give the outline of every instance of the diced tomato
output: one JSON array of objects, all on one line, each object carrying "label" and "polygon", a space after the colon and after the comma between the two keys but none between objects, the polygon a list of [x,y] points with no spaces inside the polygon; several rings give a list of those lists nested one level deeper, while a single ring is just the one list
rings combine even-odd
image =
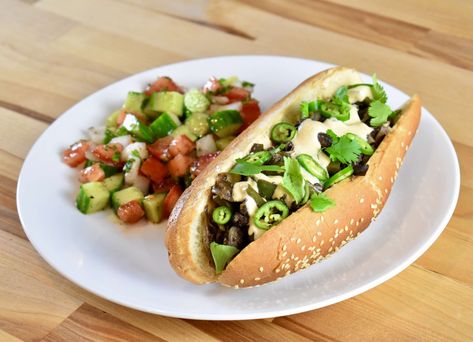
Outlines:
[{"label": "diced tomato", "polygon": [[143,163],[140,170],[142,174],[146,176],[152,180],[154,182],[159,182],[163,180],[168,174],[168,169],[164,163],[153,157],[148,157]]},{"label": "diced tomato", "polygon": [[146,95],[150,95],[155,92],[164,91],[175,91],[181,93],[183,93],[183,91],[171,78],[167,77],[159,77],[154,83],[149,85],[149,87],[145,90]]},{"label": "diced tomato", "polygon": [[194,142],[193,142],[185,135],[179,135],[181,136],[174,137],[169,147],[169,152],[171,157],[175,157],[179,154],[185,155],[188,154],[194,150],[196,146]]},{"label": "diced tomato", "polygon": [[154,143],[148,146],[149,152],[155,157],[164,161],[167,161],[179,154],[185,155],[191,152],[195,149],[195,145],[186,135],[182,135],[177,137],[169,136],[164,137],[159,139]]},{"label": "diced tomato", "polygon": [[242,125],[242,130],[246,128],[252,123],[261,115],[261,111],[258,102],[255,100],[250,100],[248,101],[243,103],[242,108],[240,114],[244,122],[243,127]]},{"label": "diced tomato", "polygon": [[202,156],[196,161],[195,161],[191,167],[191,171],[192,177],[193,178],[197,177],[220,153],[220,151],[217,151],[217,152],[206,154]]},{"label": "diced tomato", "polygon": [[202,89],[204,93],[206,93],[210,92],[215,93],[219,91],[222,87],[218,79],[212,76],[205,84]]},{"label": "diced tomato", "polygon": [[171,157],[169,153],[169,149],[170,145],[174,138],[173,136],[167,136],[157,140],[152,144],[148,146],[148,151],[155,157],[162,160],[163,161],[168,161]]},{"label": "diced tomato", "polygon": [[170,160],[168,164],[169,172],[173,177],[180,177],[184,176],[188,172],[190,167],[194,161],[194,158],[185,155],[179,154],[178,155],[171,160]]},{"label": "diced tomato", "polygon": [[157,182],[152,184],[154,193],[155,192],[158,193],[168,192],[175,184],[176,186],[176,181],[172,178],[171,177],[167,177],[162,180],[163,181]]},{"label": "diced tomato", "polygon": [[86,158],[85,154],[91,144],[85,140],[80,140],[72,145],[67,149],[63,153],[63,161],[71,167],[75,167],[84,162]]},{"label": "diced tomato", "polygon": [[167,194],[164,200],[163,207],[163,213],[165,217],[169,216],[171,212],[182,193],[180,186],[176,184],[170,190]]},{"label": "diced tomato", "polygon": [[141,206],[137,200],[133,200],[131,201],[126,203],[118,207],[117,212],[117,214],[120,219],[121,220],[126,223],[134,223],[138,221],[143,217],[145,213]]},{"label": "diced tomato", "polygon": [[105,163],[109,163],[114,165],[118,165],[122,162],[120,161],[121,155],[122,150],[123,152],[123,146],[118,143],[109,144],[103,145],[103,144],[96,146],[94,150],[92,151],[93,155]]},{"label": "diced tomato", "polygon": [[116,119],[117,126],[121,126],[123,123],[125,119],[126,113],[125,111],[121,111],[117,118],[117,121]]},{"label": "diced tomato", "polygon": [[222,95],[226,96],[231,102],[233,102],[242,101],[248,99],[250,96],[250,92],[247,90],[243,88],[237,87],[232,87]]},{"label": "diced tomato", "polygon": [[105,173],[98,163],[97,163],[81,170],[79,176],[79,180],[82,184],[83,183],[102,181],[105,177]]}]

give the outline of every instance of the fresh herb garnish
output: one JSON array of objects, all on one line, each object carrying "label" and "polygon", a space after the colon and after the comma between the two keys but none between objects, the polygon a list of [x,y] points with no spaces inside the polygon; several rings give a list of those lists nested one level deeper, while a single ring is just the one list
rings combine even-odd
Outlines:
[{"label": "fresh herb garnish", "polygon": [[231,169],[230,173],[237,174],[245,176],[249,176],[261,173],[263,171],[283,172],[284,170],[285,169],[280,166],[274,165],[258,165],[252,164],[245,162],[239,162]]},{"label": "fresh herb garnish", "polygon": [[255,85],[256,84],[246,81],[242,81],[242,87],[254,87]]},{"label": "fresh herb garnish", "polygon": [[121,155],[119,151],[117,151],[113,154],[112,159],[112,161],[115,162],[119,162],[120,160]]},{"label": "fresh herb garnish", "polygon": [[297,204],[301,202],[304,197],[305,191],[305,187],[304,189],[305,182],[301,172],[300,166],[297,160],[288,157],[284,157],[284,164],[285,172],[283,178],[282,185],[291,195],[293,197]]},{"label": "fresh herb garnish", "polygon": [[310,202],[310,206],[314,212],[323,212],[330,208],[335,206],[335,202],[324,194],[325,193],[313,193],[311,197]]},{"label": "fresh herb garnish", "polygon": [[374,127],[378,127],[382,125],[388,120],[389,116],[393,113],[391,109],[387,104],[383,103],[379,100],[378,100],[371,102],[371,103],[368,109],[368,113],[371,118],[370,123],[370,125]]},{"label": "fresh herb garnish", "polygon": [[379,101],[382,103],[386,103],[387,101],[387,97],[386,93],[384,89],[378,82],[376,74],[373,74],[372,77],[373,85],[372,83],[371,89],[374,101]]},{"label": "fresh herb garnish", "polygon": [[360,145],[356,140],[350,139],[350,136],[345,135],[338,137],[330,130],[326,133],[333,138],[333,142],[331,146],[325,149],[326,152],[328,152],[332,161],[336,161],[337,160],[344,164],[351,164],[357,162],[360,155],[362,151],[362,147]]},{"label": "fresh herb garnish", "polygon": [[106,128],[104,132],[104,137],[102,142],[103,144],[107,144],[115,137],[115,133],[111,130],[112,129]]},{"label": "fresh herb garnish", "polygon": [[137,159],[141,159],[140,152],[139,154],[138,150],[133,150],[131,153],[131,155],[137,158]]},{"label": "fresh herb garnish", "polygon": [[123,168],[123,170],[125,173],[130,172],[132,166],[135,161],[135,159],[129,159],[126,163]]}]

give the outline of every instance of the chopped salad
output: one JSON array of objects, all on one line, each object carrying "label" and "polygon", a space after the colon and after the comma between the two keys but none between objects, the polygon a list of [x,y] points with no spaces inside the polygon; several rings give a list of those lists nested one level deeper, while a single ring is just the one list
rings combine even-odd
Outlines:
[{"label": "chopped salad", "polygon": [[218,79],[212,76],[201,88],[185,90],[168,77],[160,77],[142,92],[130,91],[122,107],[111,114],[102,127],[89,127],[88,138],[77,141],[63,152],[63,161],[69,166],[79,169],[80,190],[76,198],[76,207],[84,214],[94,213],[111,206],[120,220],[126,223],[135,223],[144,217],[151,222],[157,223],[169,215],[181,194],[202,171],[233,139],[261,115],[258,101],[252,97],[254,84],[233,77]]}]

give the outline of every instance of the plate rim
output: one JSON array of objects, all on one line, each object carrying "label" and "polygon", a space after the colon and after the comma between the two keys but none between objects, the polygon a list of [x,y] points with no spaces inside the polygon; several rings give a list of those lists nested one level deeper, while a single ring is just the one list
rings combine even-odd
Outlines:
[{"label": "plate rim", "polygon": [[[25,224],[20,197],[22,192],[22,180],[25,176],[25,164],[35,148],[47,134],[49,130],[65,118],[65,114],[102,91],[130,78],[137,78],[154,70],[165,67],[174,67],[191,62],[233,58],[252,58],[289,59],[300,62],[314,62],[323,64],[329,67],[336,65],[323,61],[291,56],[258,54],[238,54],[236,55],[229,55],[205,57],[185,60],[174,63],[161,65],[129,75],[94,91],[68,108],[55,119],[34,142],[24,159],[18,178],[16,190],[16,203],[18,215],[24,232],[37,253],[59,274],[75,285],[99,297],[120,305],[143,312],[176,318],[188,319],[224,321],[257,319],[279,317],[310,311],[331,305],[345,300],[367,291],[383,283],[397,275],[418,259],[438,238],[450,221],[458,202],[461,182],[459,160],[452,142],[446,131],[432,114],[426,108],[422,106],[424,120],[430,120],[448,141],[447,147],[453,160],[452,171],[454,175],[454,183],[450,205],[434,233],[412,254],[406,260],[374,280],[337,296],[313,303],[292,307],[287,309],[269,310],[254,313],[250,312],[240,313],[226,313],[224,317],[217,313],[192,314],[135,305],[129,301],[113,297],[96,290],[85,283],[74,279],[56,265],[53,258],[49,258],[45,252],[31,239]],[[402,90],[388,83],[384,82],[408,97]],[[359,72],[362,76],[366,74]]]}]

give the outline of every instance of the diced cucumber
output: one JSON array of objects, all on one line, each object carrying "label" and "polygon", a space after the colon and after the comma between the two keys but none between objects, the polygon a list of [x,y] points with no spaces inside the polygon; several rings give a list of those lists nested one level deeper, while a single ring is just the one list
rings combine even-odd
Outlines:
[{"label": "diced cucumber", "polygon": [[98,182],[89,182],[91,183],[81,184],[79,193],[76,198],[76,206],[82,213],[87,214],[93,213],[104,209],[107,205],[109,201],[110,194],[106,187],[102,183]]},{"label": "diced cucumber", "polygon": [[163,206],[164,200],[166,196],[166,193],[155,193],[157,194],[152,194],[145,197],[143,201],[143,204],[146,216],[149,221],[153,223],[158,223],[162,220],[163,216]]},{"label": "diced cucumber", "polygon": [[103,182],[104,186],[107,188],[110,193],[117,191],[123,186],[124,182],[124,177],[122,173],[119,173],[104,179]]},{"label": "diced cucumber", "polygon": [[127,114],[122,125],[125,129],[129,132],[137,139],[152,144],[155,140],[155,136],[154,138],[153,130],[149,127],[145,125],[138,120],[135,115]]},{"label": "diced cucumber", "polygon": [[165,113],[161,114],[150,126],[150,128],[156,137],[160,138],[164,137],[168,135],[179,126],[181,125],[179,118],[175,115],[171,113]]},{"label": "diced cucumber", "polygon": [[132,186],[119,191],[114,192],[112,195],[112,203],[114,210],[116,210],[122,205],[134,200],[138,200],[140,202],[143,200],[144,196],[142,192],[137,188]]},{"label": "diced cucumber", "polygon": [[107,117],[106,122],[106,127],[111,128],[116,128],[117,126],[117,120],[119,116],[122,111],[122,109],[115,110],[112,114]]},{"label": "diced cucumber", "polygon": [[151,95],[145,109],[146,114],[152,116],[156,117],[158,113],[166,112],[174,114],[178,116],[182,116],[184,107],[184,96],[178,92],[168,91],[162,91],[151,94]]},{"label": "diced cucumber", "polygon": [[237,132],[242,125],[243,121],[240,114],[238,110],[223,110],[210,115],[208,120],[209,124],[210,130],[220,138],[232,135]]},{"label": "diced cucumber", "polygon": [[173,137],[174,136],[186,135],[190,140],[195,141],[197,140],[197,136],[191,132],[191,131],[186,125],[182,125],[178,127],[172,132]]},{"label": "diced cucumber", "polygon": [[230,136],[222,138],[216,140],[216,145],[218,150],[224,150],[229,143],[235,139],[235,137],[233,136]]},{"label": "diced cucumber", "polygon": [[187,109],[194,113],[199,112],[203,112],[207,110],[210,104],[210,102],[206,96],[206,95],[197,89],[191,89],[191,90],[187,92],[184,96],[184,103]]},{"label": "diced cucumber", "polygon": [[209,130],[208,115],[203,113],[193,113],[191,116],[186,119],[185,124],[190,130],[192,133],[199,137],[201,137],[207,134]]},{"label": "diced cucumber", "polygon": [[127,96],[127,98],[123,106],[127,112],[135,113],[139,114],[143,114],[143,106],[144,102],[147,98],[146,94],[140,92],[136,92],[130,91]]}]

